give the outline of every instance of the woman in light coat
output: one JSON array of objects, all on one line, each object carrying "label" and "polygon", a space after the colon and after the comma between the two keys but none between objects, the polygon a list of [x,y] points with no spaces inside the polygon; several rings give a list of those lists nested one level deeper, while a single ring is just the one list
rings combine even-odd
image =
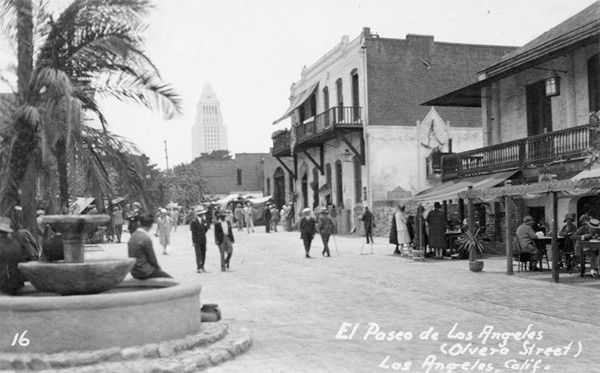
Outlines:
[{"label": "woman in light coat", "polygon": [[406,251],[411,243],[411,239],[407,225],[407,217],[405,213],[405,206],[401,206],[399,205],[394,215],[395,225],[396,225],[397,237],[396,249],[395,253],[398,253],[399,246]]}]

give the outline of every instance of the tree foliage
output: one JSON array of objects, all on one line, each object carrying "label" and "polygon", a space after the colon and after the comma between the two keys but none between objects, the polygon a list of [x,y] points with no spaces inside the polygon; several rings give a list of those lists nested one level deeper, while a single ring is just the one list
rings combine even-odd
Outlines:
[{"label": "tree foliage", "polygon": [[[0,204],[3,211],[11,210],[18,201],[26,170],[34,168],[34,175],[45,175],[48,187],[58,186],[62,205],[66,204],[69,198],[69,172],[76,174],[78,168],[82,168],[86,188],[90,194],[99,197],[115,195],[115,187],[111,179],[111,173],[117,173],[120,181],[135,194],[144,194],[147,175],[138,173],[142,168],[130,155],[136,152],[134,146],[108,131],[106,120],[99,105],[98,98],[108,96],[158,109],[168,118],[181,111],[180,99],[172,88],[162,82],[158,70],[144,53],[142,34],[146,27],[143,20],[151,8],[148,0],[73,0],[54,17],[46,10],[45,1],[19,0],[0,0],[0,16],[3,30],[18,47],[18,89],[15,90],[18,104],[11,116],[13,125],[1,134],[6,147],[0,157],[6,159],[0,191]],[[100,129],[84,121],[85,113],[90,113],[99,121]]]},{"label": "tree foliage", "polygon": [[201,154],[200,158],[205,159],[232,159],[232,155],[231,155],[229,150],[215,150],[209,153],[201,153]]},{"label": "tree foliage", "polygon": [[166,173],[165,179],[165,183],[167,187],[169,199],[183,205],[194,205],[199,203],[209,192],[206,187],[206,183],[201,176],[199,169],[192,164],[181,164]]}]

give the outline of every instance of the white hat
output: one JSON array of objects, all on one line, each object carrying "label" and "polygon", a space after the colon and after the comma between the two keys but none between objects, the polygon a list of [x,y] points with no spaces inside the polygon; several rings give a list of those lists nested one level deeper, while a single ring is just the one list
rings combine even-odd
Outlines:
[{"label": "white hat", "polygon": [[311,212],[311,209],[307,207],[308,208],[303,209],[302,212],[304,213]]},{"label": "white hat", "polygon": [[207,213],[207,209],[206,211],[203,207],[198,207],[195,209],[195,213],[196,215],[205,214]]}]

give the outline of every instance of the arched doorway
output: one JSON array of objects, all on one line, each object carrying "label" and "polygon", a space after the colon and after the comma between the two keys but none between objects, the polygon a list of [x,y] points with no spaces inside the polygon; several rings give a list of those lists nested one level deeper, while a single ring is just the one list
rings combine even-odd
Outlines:
[{"label": "arched doorway", "polygon": [[319,203],[319,186],[320,188],[319,181],[319,171],[316,167],[314,168],[313,169],[313,182],[311,183],[311,187],[313,190],[313,199],[312,208],[314,209]]},{"label": "arched doorway", "polygon": [[274,194],[273,199],[276,206],[280,209],[285,203],[285,174],[282,168],[278,167],[275,172],[273,178],[274,182],[274,186],[273,190]]},{"label": "arched doorway", "polygon": [[590,196],[585,196],[580,198],[577,202],[577,218],[578,218],[585,213],[596,219],[600,218],[600,197],[595,195]]}]

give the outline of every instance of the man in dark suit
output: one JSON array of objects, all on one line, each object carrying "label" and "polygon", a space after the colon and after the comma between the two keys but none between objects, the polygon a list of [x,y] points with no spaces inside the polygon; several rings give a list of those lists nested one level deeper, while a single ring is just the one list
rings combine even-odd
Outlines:
[{"label": "man in dark suit", "polygon": [[[230,260],[232,256],[233,247],[234,239],[231,223],[225,219],[226,217],[226,211],[220,211],[218,217],[218,221],[216,221],[214,226],[215,236],[215,241],[218,246],[220,251],[221,265],[221,270],[224,271],[228,270],[230,265]],[[225,253],[227,255],[225,258]]]},{"label": "man in dark suit", "polygon": [[128,256],[136,259],[136,262],[131,270],[131,275],[135,278],[140,280],[159,277],[172,277],[163,271],[158,264],[153,248],[152,238],[149,232],[154,222],[153,214],[141,215],[138,220],[140,225],[133,233],[128,243]]},{"label": "man in dark suit", "polygon": [[310,208],[306,208],[302,211],[304,215],[300,221],[299,227],[301,234],[301,238],[303,241],[305,250],[305,254],[306,258],[310,258],[309,254],[311,243],[313,239],[316,232],[316,224],[315,220],[310,216],[311,212]]},{"label": "man in dark suit", "polygon": [[206,253],[206,232],[209,230],[210,226],[206,219],[206,215],[207,211],[203,208],[197,208],[195,211],[195,218],[190,221],[190,228],[192,236],[192,240],[195,251],[197,268],[197,273],[206,272],[204,268]]},{"label": "man in dark suit", "polygon": [[266,233],[270,233],[271,215],[271,210],[270,212],[271,207],[269,203],[266,203],[265,205],[263,219],[264,217],[265,225],[265,229]]}]

